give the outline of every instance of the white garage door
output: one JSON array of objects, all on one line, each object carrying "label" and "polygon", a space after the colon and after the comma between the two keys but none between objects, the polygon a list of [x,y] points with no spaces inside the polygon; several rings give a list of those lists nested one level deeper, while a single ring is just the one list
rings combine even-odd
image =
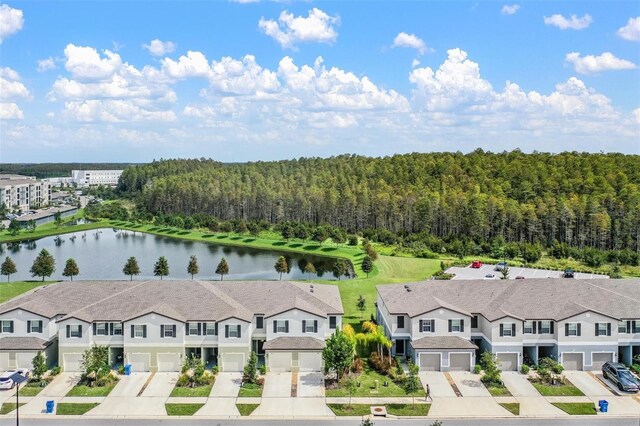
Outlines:
[{"label": "white garage door", "polygon": [[269,352],[268,356],[269,358],[269,370],[272,372],[286,372],[291,371],[292,357],[292,352]]},{"label": "white garage door", "polygon": [[440,359],[440,354],[435,354],[423,353],[419,355],[420,365],[420,370],[425,371],[440,371],[441,362]]},{"label": "white garage door", "polygon": [[223,353],[222,356],[222,371],[227,372],[239,372],[243,371],[244,365],[244,359],[245,357],[243,353]]},{"label": "white garage door", "polygon": [[471,358],[471,354],[467,353],[450,353],[450,371],[470,371]]},{"label": "white garage door", "polygon": [[9,369],[9,354],[5,352],[4,353],[0,353],[0,371],[2,371],[8,369]]},{"label": "white garage door", "polygon": [[158,359],[158,372],[170,372],[181,371],[180,353],[162,353],[157,355]]},{"label": "white garage door", "polygon": [[36,352],[17,352],[16,355],[17,368],[26,368],[31,369],[32,367],[32,363],[33,359],[36,355]]},{"label": "white garage door", "polygon": [[301,372],[317,372],[322,371],[322,352],[299,352],[299,366]]},{"label": "white garage door", "polygon": [[566,370],[583,370],[583,353],[570,353],[564,352],[566,353],[562,353],[562,364]]},{"label": "white garage door", "polygon": [[592,368],[595,370],[601,370],[604,363],[613,361],[613,354],[611,353],[592,353]]},{"label": "white garage door", "polygon": [[132,372],[145,372],[150,370],[150,361],[151,357],[149,353],[130,353],[128,359],[128,363],[131,364],[131,368]]},{"label": "white garage door", "polygon": [[66,372],[78,372],[82,371],[82,353],[64,353],[63,356],[63,370]]},{"label": "white garage door", "polygon": [[497,353],[498,363],[499,369],[502,371],[517,371],[518,367],[518,353]]}]

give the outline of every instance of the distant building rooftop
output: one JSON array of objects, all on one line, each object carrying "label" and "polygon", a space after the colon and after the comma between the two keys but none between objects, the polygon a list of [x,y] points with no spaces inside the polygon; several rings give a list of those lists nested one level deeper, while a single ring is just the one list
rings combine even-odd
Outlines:
[{"label": "distant building rooftop", "polygon": [[33,214],[29,214],[21,216],[22,217],[17,218],[17,221],[22,222],[27,222],[31,220],[36,220],[55,215],[58,212],[62,213],[67,212],[73,210],[77,210],[77,206],[63,206],[59,207],[55,207],[41,210]]}]

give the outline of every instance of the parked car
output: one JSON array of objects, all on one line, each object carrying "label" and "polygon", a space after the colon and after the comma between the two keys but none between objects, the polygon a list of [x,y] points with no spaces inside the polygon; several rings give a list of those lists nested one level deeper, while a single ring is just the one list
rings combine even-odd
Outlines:
[{"label": "parked car", "polygon": [[507,267],[508,265],[506,261],[501,261],[503,262],[498,262],[494,269],[496,271],[501,271]]},{"label": "parked car", "polygon": [[473,268],[477,269],[482,267],[482,265],[481,261],[477,260],[474,260],[471,265],[471,268]]},{"label": "parked car", "polygon": [[571,269],[566,269],[563,274],[562,277],[565,278],[574,278],[574,271]]},{"label": "parked car", "polygon": [[12,389],[16,384],[11,378],[12,374],[18,373],[27,378],[28,378],[30,374],[29,370],[25,369],[19,369],[15,370],[8,370],[0,375],[0,389]]},{"label": "parked car", "polygon": [[525,277],[523,276],[517,276],[514,278],[518,280],[521,279],[525,279]]},{"label": "parked car", "polygon": [[484,279],[488,280],[492,280],[496,278],[497,277],[493,274],[489,274],[485,275]]},{"label": "parked car", "polygon": [[606,362],[601,369],[604,377],[615,383],[620,391],[637,392],[640,390],[640,381],[634,377],[626,366],[620,363]]}]

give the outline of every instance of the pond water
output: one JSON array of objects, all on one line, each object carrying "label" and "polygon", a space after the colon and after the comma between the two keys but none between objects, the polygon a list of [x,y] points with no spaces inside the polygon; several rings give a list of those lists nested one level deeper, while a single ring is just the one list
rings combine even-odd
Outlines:
[{"label": "pond water", "polygon": [[29,272],[34,260],[41,249],[46,248],[56,259],[56,271],[50,279],[69,279],[61,276],[67,258],[74,258],[79,267],[80,273],[75,280],[124,279],[128,278],[121,272],[125,263],[130,256],[135,256],[142,272],[135,279],[157,279],[153,274],[154,264],[160,256],[165,256],[169,261],[170,275],[164,279],[178,279],[191,278],[186,269],[191,255],[197,255],[200,272],[195,278],[204,280],[219,279],[219,275],[215,275],[215,270],[222,256],[226,258],[231,273],[225,276],[224,280],[238,280],[279,279],[279,274],[274,271],[274,264],[280,255],[287,257],[290,270],[289,274],[283,274],[283,279],[308,279],[309,275],[302,272],[307,261],[312,262],[318,272],[317,277],[333,278],[331,270],[334,260],[330,258],[303,254],[262,250],[188,241],[167,237],[108,228],[65,234],[58,237],[50,237],[19,243],[0,244],[0,254],[2,261],[9,255],[17,265],[18,273],[11,276],[12,281],[34,279]]}]

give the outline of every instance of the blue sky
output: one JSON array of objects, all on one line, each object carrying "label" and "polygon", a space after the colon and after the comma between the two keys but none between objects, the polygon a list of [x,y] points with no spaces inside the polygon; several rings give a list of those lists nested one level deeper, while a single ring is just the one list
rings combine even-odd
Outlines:
[{"label": "blue sky", "polygon": [[280,2],[135,2],[11,1],[0,5],[0,162],[84,161],[142,161],[172,157],[209,157],[224,161],[262,160],[355,153],[376,156],[407,152],[493,150],[553,151],[574,150],[640,153],[640,5],[637,1],[603,2],[386,1]]}]

